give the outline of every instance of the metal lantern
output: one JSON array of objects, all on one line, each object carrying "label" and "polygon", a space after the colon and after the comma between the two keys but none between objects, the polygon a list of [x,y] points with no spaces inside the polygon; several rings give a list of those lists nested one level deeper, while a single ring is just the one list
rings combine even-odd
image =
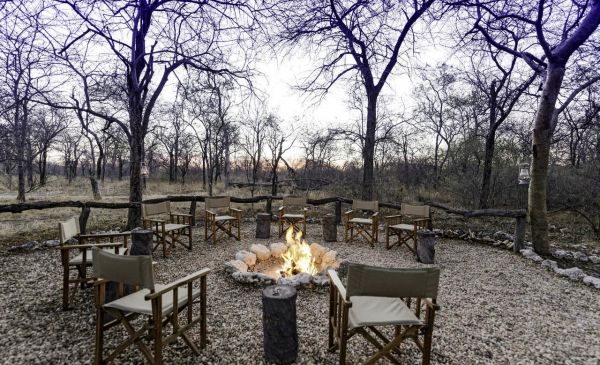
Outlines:
[{"label": "metal lantern", "polygon": [[148,167],[147,169],[146,163],[143,162],[141,165],[140,173],[143,178],[147,178],[149,174]]},{"label": "metal lantern", "polygon": [[529,164],[527,163],[522,163],[519,168],[518,183],[520,185],[525,185],[529,184],[530,180]]}]

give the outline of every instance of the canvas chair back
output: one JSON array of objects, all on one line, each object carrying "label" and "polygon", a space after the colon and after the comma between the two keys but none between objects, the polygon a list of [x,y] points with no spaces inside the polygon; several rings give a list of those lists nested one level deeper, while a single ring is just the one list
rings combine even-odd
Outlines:
[{"label": "canvas chair back", "polygon": [[288,197],[283,197],[282,205],[285,209],[286,214],[287,213],[296,213],[301,212],[306,205],[308,200],[304,197],[300,197],[286,196]]},{"label": "canvas chair back", "polygon": [[170,204],[169,200],[164,202],[149,204],[142,204],[142,215],[144,218],[150,216],[164,214],[169,214],[170,212]]},{"label": "canvas chair back", "polygon": [[152,255],[140,255],[136,256],[118,255],[94,247],[92,250],[92,257],[93,271],[95,277],[126,284],[140,286],[154,291],[154,277],[152,259]]},{"label": "canvas chair back", "polygon": [[378,207],[378,201],[367,201],[354,199],[352,203],[352,210],[365,211],[377,212],[379,210]]},{"label": "canvas chair back", "polygon": [[80,228],[79,221],[76,217],[72,217],[66,221],[59,223],[60,243],[63,244],[70,239],[80,234]]},{"label": "canvas chair back", "polygon": [[347,296],[365,296],[427,298],[437,299],[440,269],[436,267],[420,268],[412,268],[394,269],[377,267],[358,264],[350,264],[348,270]]},{"label": "canvas chair back", "polygon": [[223,212],[229,209],[230,207],[230,197],[220,197],[218,198],[206,198],[205,201],[205,209],[207,210],[211,210],[217,212]]},{"label": "canvas chair back", "polygon": [[421,206],[405,204],[401,204],[401,214],[404,215],[414,216],[428,218],[430,217],[430,207],[427,205],[421,205]]}]

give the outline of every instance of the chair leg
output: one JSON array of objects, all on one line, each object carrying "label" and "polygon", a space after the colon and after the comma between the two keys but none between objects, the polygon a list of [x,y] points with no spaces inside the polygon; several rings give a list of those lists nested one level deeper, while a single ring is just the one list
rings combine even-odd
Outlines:
[{"label": "chair leg", "polygon": [[346,355],[347,341],[347,337],[345,333],[342,333],[339,346],[340,348],[339,365],[345,365],[346,363]]},{"label": "chair leg", "polygon": [[69,271],[70,271],[68,266],[65,266],[63,272],[63,290],[62,307],[63,311],[64,311],[68,310],[69,304]]},{"label": "chair leg", "polygon": [[96,339],[95,354],[95,358],[94,363],[97,365],[103,364],[103,343],[104,321],[104,311],[98,307],[96,318]]},{"label": "chair leg", "polygon": [[153,324],[154,325],[153,329],[154,345],[154,365],[162,365],[162,318],[155,319]]}]

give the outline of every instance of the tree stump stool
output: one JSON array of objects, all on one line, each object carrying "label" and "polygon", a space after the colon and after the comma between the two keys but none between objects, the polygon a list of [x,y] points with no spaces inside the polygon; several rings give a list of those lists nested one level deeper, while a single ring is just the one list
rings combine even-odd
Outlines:
[{"label": "tree stump stool", "polygon": [[267,213],[258,213],[256,217],[256,238],[266,239],[270,237],[271,214]]},{"label": "tree stump stool", "polygon": [[264,347],[265,357],[267,361],[278,364],[287,364],[296,361],[298,350],[298,340],[296,318],[296,301],[297,293],[295,287],[284,285],[274,285],[268,287],[263,290],[262,298],[263,308],[263,321]]},{"label": "tree stump stool", "polygon": [[153,235],[152,231],[139,228],[134,228],[131,232],[132,243],[129,251],[130,255],[152,255],[153,241]]},{"label": "tree stump stool", "polygon": [[421,230],[416,234],[418,235],[417,244],[417,261],[422,263],[429,264],[435,264],[435,232],[428,230]]},{"label": "tree stump stool", "polygon": [[323,238],[325,242],[335,242],[337,239],[337,226],[335,220],[335,216],[331,214],[328,214],[322,217],[322,224]]}]

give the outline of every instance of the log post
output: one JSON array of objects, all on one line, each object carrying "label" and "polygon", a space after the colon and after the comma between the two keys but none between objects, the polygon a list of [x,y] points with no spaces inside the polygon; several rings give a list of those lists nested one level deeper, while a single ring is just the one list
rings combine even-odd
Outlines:
[{"label": "log post", "polygon": [[267,199],[266,208],[266,213],[272,214],[272,198],[270,195]]},{"label": "log post", "polygon": [[335,216],[331,214],[327,214],[322,217],[322,224],[323,238],[325,242],[335,242],[337,239],[337,226],[335,222]]},{"label": "log post", "polygon": [[338,198],[335,203],[335,224],[338,225],[340,224],[342,220],[341,218],[342,214],[342,210],[341,207],[342,203],[340,199]]},{"label": "log post", "polygon": [[266,239],[270,238],[271,213],[258,213],[256,217],[256,238]]},{"label": "log post", "polygon": [[82,210],[79,219],[80,230],[81,234],[85,234],[86,232],[87,224],[91,211],[90,207],[89,207],[84,203],[82,206]]},{"label": "log post", "polygon": [[426,264],[435,264],[435,232],[428,230],[421,230],[417,233],[418,237],[416,247],[417,261]]},{"label": "log post", "polygon": [[191,216],[191,226],[196,226],[196,216],[197,202],[195,198],[191,201],[191,203],[189,213]]},{"label": "log post", "polygon": [[524,248],[525,235],[526,231],[526,217],[517,217],[515,224],[515,230],[513,246],[513,252],[518,253]]},{"label": "log post", "polygon": [[296,301],[297,293],[295,287],[284,285],[273,285],[264,289],[262,294],[263,314],[263,330],[264,340],[263,345],[266,360],[272,363],[279,364],[287,364],[296,361],[298,350],[298,340],[296,318]]},{"label": "log post", "polygon": [[153,241],[153,235],[152,231],[143,229],[138,227],[139,228],[134,228],[131,232],[132,243],[129,251],[131,255],[152,255]]}]

